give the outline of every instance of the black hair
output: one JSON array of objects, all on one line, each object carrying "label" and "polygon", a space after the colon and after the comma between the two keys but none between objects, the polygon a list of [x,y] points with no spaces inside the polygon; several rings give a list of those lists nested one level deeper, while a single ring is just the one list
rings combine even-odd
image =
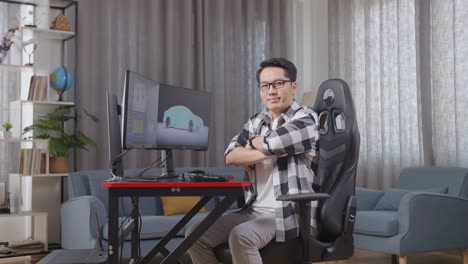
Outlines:
[{"label": "black hair", "polygon": [[257,70],[256,75],[257,82],[260,83],[260,75],[263,70],[264,69],[268,67],[279,67],[284,69],[285,76],[289,78],[292,82],[296,81],[297,74],[297,70],[295,65],[290,61],[284,58],[271,58],[260,63],[260,68]]}]

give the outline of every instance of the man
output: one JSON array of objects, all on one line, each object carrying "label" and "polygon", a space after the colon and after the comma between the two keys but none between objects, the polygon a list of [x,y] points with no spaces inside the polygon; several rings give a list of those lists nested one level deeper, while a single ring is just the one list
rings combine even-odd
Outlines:
[{"label": "man", "polygon": [[268,244],[274,238],[278,241],[284,241],[298,236],[298,213],[293,203],[276,201],[278,195],[306,192],[313,192],[312,185],[314,174],[312,168],[317,156],[317,142],[319,135],[316,123],[317,115],[312,109],[305,107],[300,107],[294,100],[297,70],[293,63],[283,58],[274,58],[262,62],[256,76],[262,102],[269,111],[256,114],[248,120],[241,132],[233,138],[226,151],[225,159],[228,165],[244,166],[252,183],[252,188],[246,195],[246,206],[241,210],[225,214],[188,250],[193,262],[206,264],[217,263],[213,248],[228,240],[234,264],[255,264],[262,263],[259,250]]}]

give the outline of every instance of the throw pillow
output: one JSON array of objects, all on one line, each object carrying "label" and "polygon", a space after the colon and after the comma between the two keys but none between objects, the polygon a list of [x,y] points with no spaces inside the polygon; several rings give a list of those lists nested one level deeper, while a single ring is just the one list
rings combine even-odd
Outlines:
[{"label": "throw pillow", "polygon": [[[200,198],[196,196],[168,196],[164,197],[161,197],[161,199],[163,207],[163,211],[165,216],[177,214],[184,214],[188,212],[192,209],[194,205],[200,201]],[[205,208],[204,207],[198,212],[206,212]]]},{"label": "throw pillow", "polygon": [[422,190],[418,190],[396,189],[392,189],[385,191],[384,195],[381,198],[377,203],[375,209],[376,210],[386,210],[397,211],[399,207],[400,201],[404,195],[411,192],[415,192],[419,191],[426,192],[440,193],[443,194],[447,193],[447,187],[440,187],[438,188],[433,188]]}]

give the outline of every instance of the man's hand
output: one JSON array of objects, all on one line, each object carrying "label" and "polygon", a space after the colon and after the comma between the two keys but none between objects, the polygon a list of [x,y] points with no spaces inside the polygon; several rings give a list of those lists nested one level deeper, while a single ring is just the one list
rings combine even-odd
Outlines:
[{"label": "man's hand", "polygon": [[251,142],[253,146],[252,146],[253,148],[258,150],[262,152],[263,152],[263,144],[264,138],[263,136],[259,136],[254,138],[249,142]]}]

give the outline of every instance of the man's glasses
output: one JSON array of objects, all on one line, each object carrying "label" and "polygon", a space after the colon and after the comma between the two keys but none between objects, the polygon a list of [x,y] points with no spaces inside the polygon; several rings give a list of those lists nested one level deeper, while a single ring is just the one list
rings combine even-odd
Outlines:
[{"label": "man's glasses", "polygon": [[275,80],[274,82],[268,83],[266,82],[259,84],[259,90],[262,92],[267,92],[270,88],[271,85],[275,90],[282,89],[287,82],[291,82],[291,80]]}]

